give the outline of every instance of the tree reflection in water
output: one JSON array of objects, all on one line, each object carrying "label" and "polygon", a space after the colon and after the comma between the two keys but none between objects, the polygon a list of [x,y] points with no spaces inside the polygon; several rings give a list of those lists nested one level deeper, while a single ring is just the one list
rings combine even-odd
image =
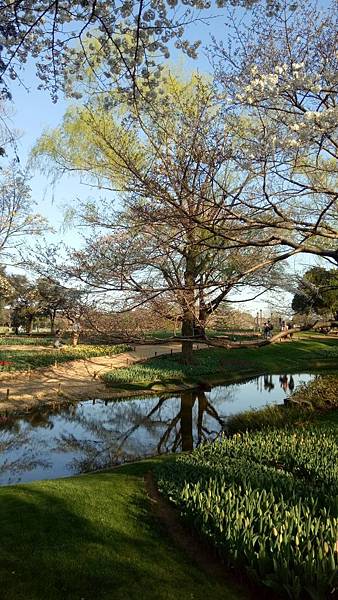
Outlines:
[{"label": "tree reflection in water", "polygon": [[267,404],[283,403],[286,395],[299,383],[310,381],[314,376],[307,374],[285,375],[273,375],[269,374],[233,384],[216,386],[206,393],[202,390],[185,391],[180,394],[133,398],[122,401],[85,401],[74,404],[67,403],[43,406],[22,416],[0,416],[0,484],[14,483],[39,479],[53,478],[100,468],[146,456],[181,450],[188,451],[205,440],[215,438],[221,430],[226,430],[226,422],[229,415],[236,414],[252,408],[259,408]]},{"label": "tree reflection in water", "polygon": [[16,419],[9,417],[2,417],[0,421],[0,478],[5,480],[3,483],[19,482],[21,472],[31,472],[38,468],[47,469],[51,468],[51,462],[41,459],[41,448],[32,448],[30,445],[30,436],[28,430],[22,430],[20,422]]},{"label": "tree reflection in water", "polygon": [[112,415],[106,414],[104,420],[97,414],[90,416],[77,412],[66,417],[88,434],[88,439],[80,438],[73,433],[60,435],[57,445],[57,451],[74,455],[69,466],[76,472],[83,472],[103,468],[142,456],[175,452],[179,450],[188,451],[205,440],[216,437],[224,426],[224,419],[220,416],[203,391],[184,391],[179,398],[175,397],[161,396],[150,409],[145,410],[145,406],[151,400],[118,402]]}]

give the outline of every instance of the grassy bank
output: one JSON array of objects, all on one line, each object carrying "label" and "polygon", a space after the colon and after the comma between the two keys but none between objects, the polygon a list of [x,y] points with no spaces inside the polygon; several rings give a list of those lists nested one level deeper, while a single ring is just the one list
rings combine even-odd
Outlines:
[{"label": "grassy bank", "polygon": [[338,340],[315,335],[310,339],[305,336],[298,338],[291,342],[285,342],[260,348],[238,349],[228,350],[220,348],[212,348],[194,351],[194,364],[190,366],[181,365],[179,355],[167,356],[151,359],[144,363],[125,368],[118,369],[104,374],[103,379],[109,386],[127,389],[150,389],[155,385],[161,384],[165,385],[184,383],[199,383],[204,380],[220,379],[224,381],[239,378],[246,375],[267,373],[279,373],[285,370],[289,372],[306,372],[329,368],[338,368]]},{"label": "grassy bank", "polygon": [[83,359],[100,356],[111,356],[122,353],[130,349],[127,345],[104,346],[84,345],[85,344],[74,347],[70,346],[65,346],[58,350],[54,349],[44,350],[32,352],[28,350],[0,350],[0,372],[5,371],[15,371],[39,368],[40,367],[47,367],[55,364],[55,362],[62,363],[69,361]]},{"label": "grassy bank", "polygon": [[208,576],[177,547],[152,513],[144,482],[144,474],[153,468],[155,461],[145,461],[109,472],[0,489],[0,521],[1,527],[0,564],[1,600],[126,600],[171,600],[186,599],[243,600],[249,597],[238,588],[219,579]]},{"label": "grassy bank", "polygon": [[335,425],[338,414],[338,375],[323,375],[306,384],[305,383],[298,387],[294,393],[290,396],[286,405],[279,405],[271,404],[259,409],[252,409],[230,416],[227,421],[227,432],[231,435],[237,433],[243,433],[249,431],[253,431],[271,427],[278,428],[283,428],[287,425],[292,425],[296,424],[301,425],[325,419]]}]

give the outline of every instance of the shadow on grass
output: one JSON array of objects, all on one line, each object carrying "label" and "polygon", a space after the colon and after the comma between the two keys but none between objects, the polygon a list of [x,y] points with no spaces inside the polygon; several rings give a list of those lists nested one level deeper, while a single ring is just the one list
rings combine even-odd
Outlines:
[{"label": "shadow on grass", "polygon": [[[211,582],[175,548],[154,521],[149,511],[149,502],[144,492],[142,475],[153,461],[148,461],[147,467],[134,464],[112,472],[58,481],[4,488],[0,492],[0,525],[1,529],[0,562],[1,600],[99,600],[103,599],[132,600],[192,598],[202,600],[207,597],[224,598],[224,586],[216,582]],[[245,597],[228,594],[227,599]]]}]

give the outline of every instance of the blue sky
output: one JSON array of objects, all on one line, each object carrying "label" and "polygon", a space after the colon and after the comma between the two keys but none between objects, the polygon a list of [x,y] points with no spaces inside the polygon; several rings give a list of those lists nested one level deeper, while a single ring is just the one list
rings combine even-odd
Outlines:
[{"label": "blue sky", "polygon": [[[66,100],[61,98],[57,104],[53,104],[47,92],[36,90],[39,83],[35,75],[34,65],[30,63],[23,68],[22,77],[25,87],[17,82],[12,82],[11,87],[14,101],[12,123],[15,128],[20,131],[20,138],[18,142],[18,152],[22,165],[26,163],[30,152],[36,141],[45,129],[56,127],[61,121],[68,104]],[[73,204],[78,198],[95,197],[95,191],[82,184],[78,176],[64,177],[53,187],[47,177],[36,170],[31,181],[32,197],[36,204],[36,210],[48,219],[57,233],[53,236],[47,235],[48,239],[62,239],[71,246],[78,245],[80,241],[78,234],[73,230],[62,230],[64,207]],[[201,39],[204,45],[210,41],[210,36],[214,35],[219,39],[224,39],[226,35],[225,23],[225,13],[215,18],[210,19],[208,24],[198,23],[191,25],[188,32],[191,39]],[[171,57],[171,64],[183,66],[187,69],[198,69],[203,72],[207,72],[210,64],[202,50],[197,60],[183,59],[174,51]],[[291,271],[303,264],[308,266],[310,258],[304,257],[291,264]],[[242,308],[249,308],[254,311],[264,307],[264,300],[258,300],[247,307],[238,305]],[[325,6],[326,0],[320,3]]]}]

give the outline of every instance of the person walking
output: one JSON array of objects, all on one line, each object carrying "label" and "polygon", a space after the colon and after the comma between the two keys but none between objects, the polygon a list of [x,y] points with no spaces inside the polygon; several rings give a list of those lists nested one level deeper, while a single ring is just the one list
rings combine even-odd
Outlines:
[{"label": "person walking", "polygon": [[272,337],[273,325],[269,319],[267,322],[268,333],[267,331],[267,337],[270,338]]},{"label": "person walking", "polygon": [[61,348],[62,345],[61,340],[61,331],[62,330],[58,329],[55,331],[54,338],[54,342],[53,344],[54,348],[58,349]]},{"label": "person walking", "polygon": [[263,334],[265,339],[268,339],[269,329],[268,323],[266,322],[264,322],[263,329]]}]

